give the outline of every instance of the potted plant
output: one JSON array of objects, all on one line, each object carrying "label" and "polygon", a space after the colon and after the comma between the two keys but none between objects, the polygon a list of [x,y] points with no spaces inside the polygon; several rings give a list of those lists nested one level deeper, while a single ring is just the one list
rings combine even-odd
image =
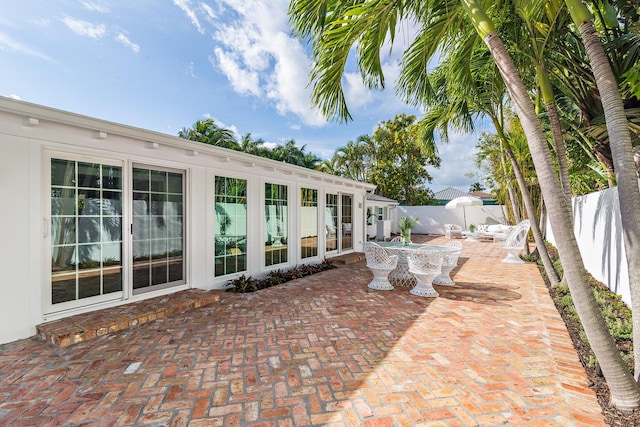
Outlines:
[{"label": "potted plant", "polygon": [[415,220],[407,216],[403,216],[399,222],[399,226],[401,233],[402,241],[405,246],[411,244],[411,230],[415,227],[418,222],[418,217]]},{"label": "potted plant", "polygon": [[473,233],[474,231],[475,233],[476,228],[477,227],[473,224],[470,224],[469,227],[469,231]]}]

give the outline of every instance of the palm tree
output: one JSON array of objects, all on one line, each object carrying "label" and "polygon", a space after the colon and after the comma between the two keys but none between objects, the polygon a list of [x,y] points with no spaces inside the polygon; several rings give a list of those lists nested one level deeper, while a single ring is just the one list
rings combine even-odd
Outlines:
[{"label": "palm tree", "polygon": [[[510,147],[510,139],[505,132],[505,87],[490,56],[485,51],[477,52],[473,58],[466,57],[475,51],[466,52],[462,49],[453,49],[450,55],[434,70],[432,77],[435,93],[424,98],[432,110],[428,110],[422,123],[427,140],[433,140],[434,129],[440,129],[444,141],[448,140],[446,132],[450,126],[462,131],[474,129],[474,116],[483,115],[490,118],[498,134],[502,148],[511,164],[511,170],[516,178],[526,212],[531,221],[531,228],[538,252],[550,282],[555,286],[559,279],[547,250],[542,232],[537,219],[536,210],[520,165]],[[514,205],[513,211],[516,222],[520,222],[519,211]],[[462,67],[463,63],[468,65]]]},{"label": "palm tree", "polygon": [[552,135],[552,140],[556,156],[560,180],[565,197],[570,203],[572,195],[570,183],[566,148],[561,125],[559,112],[556,103],[553,87],[546,63],[546,56],[558,37],[556,31],[566,27],[568,18],[562,10],[562,4],[558,2],[519,2],[517,9],[528,31],[528,38],[531,49],[522,50],[530,53],[543,102],[546,108]]},{"label": "palm tree", "polygon": [[[640,314],[640,196],[635,165],[633,161],[633,152],[627,119],[617,82],[614,76],[596,30],[592,24],[590,11],[578,0],[564,0],[574,22],[579,28],[602,101],[613,160],[615,165],[616,181],[618,189],[621,219],[628,267],[632,307],[636,307],[636,314]],[[640,315],[633,316],[635,367],[636,380],[640,379],[640,328]]]},{"label": "palm tree", "polygon": [[315,169],[318,171],[329,174],[337,175],[336,165],[335,164],[334,158],[330,159],[324,159],[317,165]]},{"label": "palm tree", "polygon": [[342,176],[362,182],[369,181],[371,170],[375,164],[376,141],[370,135],[361,135],[354,141],[348,141],[346,145],[338,148],[335,152],[333,159],[338,174]]},{"label": "palm tree", "polygon": [[304,155],[303,153],[305,145],[301,148],[297,147],[295,141],[292,139],[286,141],[284,145],[279,145],[272,150],[272,154],[271,158],[275,160],[284,162],[295,165],[299,165],[303,163],[303,159]]},{"label": "palm tree", "polygon": [[612,403],[620,409],[629,410],[640,406],[640,388],[626,367],[608,330],[591,289],[574,234],[570,207],[561,188],[546,139],[528,91],[492,22],[478,0],[446,0],[437,2],[417,1],[412,2],[332,0],[310,2],[306,0],[292,0],[289,9],[291,21],[300,37],[312,43],[315,63],[311,76],[313,85],[312,100],[326,116],[348,121],[350,116],[342,87],[342,75],[352,47],[356,46],[359,68],[365,84],[370,88],[385,87],[380,51],[388,36],[393,41],[398,24],[404,19],[418,24],[418,35],[403,56],[399,89],[408,101],[419,105],[427,94],[433,92],[427,73],[429,61],[438,53],[446,53],[469,18],[489,49],[501,74],[528,141],[554,232],[566,278],[575,306],[610,389]]},{"label": "palm tree", "polygon": [[476,182],[472,184],[469,189],[469,192],[480,192],[485,191],[485,188],[480,182]]},{"label": "palm tree", "polygon": [[178,132],[178,136],[182,138],[207,144],[236,150],[239,148],[238,144],[230,130],[217,126],[213,119],[209,118],[205,120],[198,120],[193,124],[191,128],[183,128]]},{"label": "palm tree", "polygon": [[269,158],[271,157],[271,151],[263,145],[265,144],[264,139],[253,139],[250,132],[241,136],[238,146],[239,151],[258,156]]}]

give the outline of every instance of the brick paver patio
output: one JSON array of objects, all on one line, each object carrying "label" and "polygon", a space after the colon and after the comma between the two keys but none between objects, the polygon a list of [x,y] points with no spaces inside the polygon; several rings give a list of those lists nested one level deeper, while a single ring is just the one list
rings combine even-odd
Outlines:
[{"label": "brick paver patio", "polygon": [[[566,330],[535,264],[512,265],[499,262],[505,255],[498,244],[464,241],[459,266],[452,274],[456,287],[435,286],[441,297],[431,299],[412,296],[405,287],[389,291],[371,291],[366,286],[373,276],[361,261],[251,294],[222,293],[218,302],[65,347],[32,338],[0,346],[0,425],[59,426],[65,425],[242,426],[590,426],[605,425],[600,408]],[[432,243],[447,241],[442,236]]]}]

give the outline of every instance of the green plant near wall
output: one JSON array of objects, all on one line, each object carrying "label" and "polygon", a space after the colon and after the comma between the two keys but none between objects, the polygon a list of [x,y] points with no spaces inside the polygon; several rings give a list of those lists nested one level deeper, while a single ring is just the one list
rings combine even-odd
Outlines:
[{"label": "green plant near wall", "polygon": [[418,222],[418,218],[412,219],[413,218],[406,216],[402,216],[399,222],[399,227],[401,231],[402,232],[411,231],[416,226]]}]

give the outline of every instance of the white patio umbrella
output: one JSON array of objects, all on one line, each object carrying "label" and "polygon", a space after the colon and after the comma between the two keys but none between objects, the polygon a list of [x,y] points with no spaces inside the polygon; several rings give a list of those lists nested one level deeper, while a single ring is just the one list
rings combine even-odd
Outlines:
[{"label": "white patio umbrella", "polygon": [[467,229],[466,218],[466,212],[465,208],[468,206],[482,206],[484,201],[480,198],[473,196],[462,196],[453,199],[448,202],[445,206],[446,209],[454,209],[462,207],[463,208],[464,224],[464,228]]}]

